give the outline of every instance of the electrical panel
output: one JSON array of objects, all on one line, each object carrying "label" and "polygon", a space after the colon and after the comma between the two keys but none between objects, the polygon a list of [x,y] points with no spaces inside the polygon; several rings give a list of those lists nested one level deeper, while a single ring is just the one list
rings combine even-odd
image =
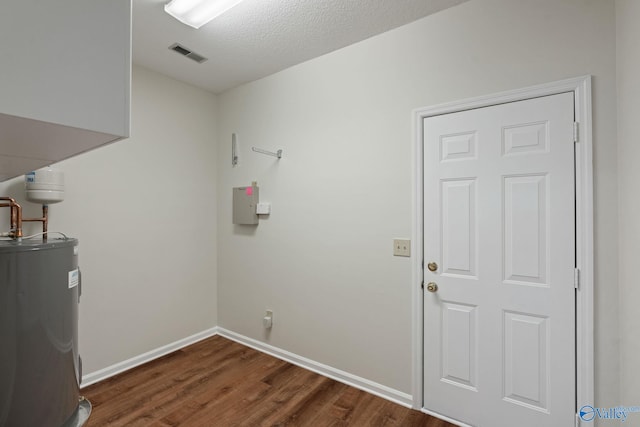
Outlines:
[{"label": "electrical panel", "polygon": [[244,187],[237,187],[233,188],[233,224],[242,225],[257,225],[259,222],[257,211],[257,207],[259,200],[259,188],[255,185]]}]

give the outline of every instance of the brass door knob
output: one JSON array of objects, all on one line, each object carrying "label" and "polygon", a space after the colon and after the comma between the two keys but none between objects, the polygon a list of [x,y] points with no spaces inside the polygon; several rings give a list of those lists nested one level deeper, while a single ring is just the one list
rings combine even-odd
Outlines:
[{"label": "brass door knob", "polygon": [[438,285],[434,282],[429,282],[427,285],[427,289],[428,291],[433,293],[437,292],[438,288]]},{"label": "brass door knob", "polygon": [[437,270],[438,268],[438,264],[435,262],[429,262],[427,266],[428,270],[432,272],[438,271]]}]

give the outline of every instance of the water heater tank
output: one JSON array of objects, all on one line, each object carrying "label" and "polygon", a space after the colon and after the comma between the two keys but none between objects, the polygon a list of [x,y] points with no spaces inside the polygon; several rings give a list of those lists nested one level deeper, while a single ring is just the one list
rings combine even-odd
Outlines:
[{"label": "water heater tank", "polygon": [[84,425],[90,412],[90,404],[80,398],[79,386],[82,375],[81,361],[78,351],[78,305],[81,288],[81,279],[78,267],[77,239],[50,239],[46,241],[31,239],[20,242],[0,240],[0,356],[0,427],[78,427]]},{"label": "water heater tank", "polygon": [[45,205],[56,203],[60,202],[64,200],[64,172],[47,167],[29,173],[25,175],[25,185],[26,197],[29,201]]}]

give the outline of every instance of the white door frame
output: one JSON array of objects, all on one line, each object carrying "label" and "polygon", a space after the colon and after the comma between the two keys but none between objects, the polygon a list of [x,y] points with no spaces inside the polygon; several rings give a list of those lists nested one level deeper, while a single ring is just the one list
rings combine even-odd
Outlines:
[{"label": "white door frame", "polygon": [[423,122],[425,118],[438,115],[567,92],[574,92],[575,108],[575,120],[578,124],[578,141],[575,145],[576,165],[576,251],[577,267],[580,273],[576,305],[576,372],[577,408],[594,403],[594,268],[593,241],[593,186],[591,76],[584,76],[575,78],[459,101],[418,109],[413,112],[414,133],[413,152],[413,202],[412,253],[416,255],[412,256],[412,391],[414,408],[428,412],[423,407],[423,292],[421,286],[423,279],[423,147]]}]

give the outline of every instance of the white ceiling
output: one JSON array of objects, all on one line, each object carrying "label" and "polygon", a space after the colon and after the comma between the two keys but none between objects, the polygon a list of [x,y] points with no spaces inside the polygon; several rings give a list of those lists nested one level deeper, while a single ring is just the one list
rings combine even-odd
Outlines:
[{"label": "white ceiling", "polygon": [[[246,0],[197,30],[181,23],[164,12],[164,4],[170,0],[133,0],[133,58],[135,63],[218,94],[244,83],[264,77],[286,68],[384,32],[468,0]],[[167,48],[176,42],[209,59],[201,65]]]}]

